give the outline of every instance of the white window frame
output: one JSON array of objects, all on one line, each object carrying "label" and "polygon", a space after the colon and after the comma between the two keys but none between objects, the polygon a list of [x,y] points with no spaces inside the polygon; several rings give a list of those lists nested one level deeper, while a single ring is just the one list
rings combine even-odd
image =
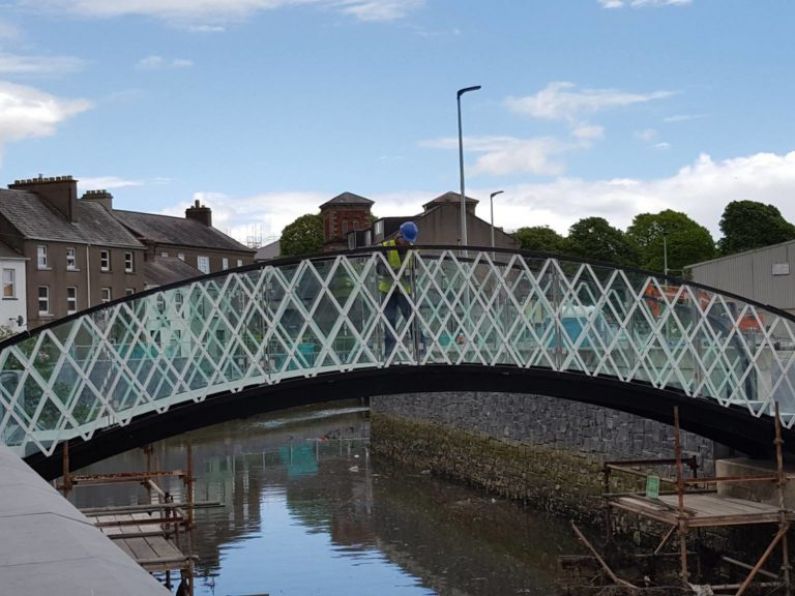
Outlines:
[{"label": "white window frame", "polygon": [[243,266],[243,260],[241,259],[237,259],[237,267],[239,267]]},{"label": "white window frame", "polygon": [[199,255],[197,258],[197,269],[205,274],[210,274],[210,260],[209,256]]},{"label": "white window frame", "polygon": [[46,245],[37,245],[37,269],[42,270],[49,269],[48,262],[48,251]]},{"label": "white window frame", "polygon": [[[66,288],[66,292],[67,314],[72,314],[77,312],[78,308],[77,287],[71,286]],[[71,292],[74,295],[70,295]]]},{"label": "white window frame", "polygon": [[112,299],[112,288],[110,287],[102,287],[101,290],[101,302],[104,303],[110,302]]},{"label": "white window frame", "polygon": [[125,296],[129,296],[134,294],[135,293],[135,289],[133,288],[125,288]]},{"label": "white window frame", "polygon": [[130,251],[124,252],[124,269],[126,273],[133,273],[135,269],[135,262],[134,253]]},{"label": "white window frame", "polygon": [[177,258],[182,261],[184,262],[185,260],[185,254],[183,253],[178,253]]},{"label": "white window frame", "polygon": [[[50,295],[49,286],[38,286],[37,293],[37,299],[38,315],[50,315]],[[42,304],[44,303],[45,307],[46,308],[42,309]],[[42,290],[44,290],[44,296],[42,296]]]},{"label": "white window frame", "polygon": [[104,250],[100,250],[100,271],[107,272],[111,271],[111,251],[107,249],[102,249]]},{"label": "white window frame", "polygon": [[77,260],[76,249],[73,247],[66,247],[66,271],[78,271]]},{"label": "white window frame", "polygon": [[222,270],[226,270],[229,269],[229,261],[228,257],[222,257]]},{"label": "white window frame", "polygon": [[165,251],[161,251],[160,256],[163,257],[168,257],[169,255],[169,253]]},{"label": "white window frame", "polygon": [[[4,268],[2,271],[2,298],[6,300],[17,299],[16,286],[16,270],[12,268]],[[6,295],[6,288],[10,287],[10,295]]]}]

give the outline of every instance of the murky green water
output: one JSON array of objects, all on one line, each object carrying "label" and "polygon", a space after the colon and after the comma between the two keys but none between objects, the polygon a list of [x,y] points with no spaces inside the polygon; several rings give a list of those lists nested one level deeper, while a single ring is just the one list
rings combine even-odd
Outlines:
[{"label": "murky green water", "polygon": [[[155,456],[161,469],[184,468],[187,442],[192,444],[196,481],[195,500],[220,502],[223,506],[198,510],[191,544],[199,558],[196,568],[197,595],[316,595],[519,594],[544,595],[552,594],[558,554],[576,550],[569,530],[561,521],[527,512],[515,504],[373,459],[369,454],[369,427],[366,410],[337,408],[333,410],[307,410],[222,424],[156,444]],[[71,497],[78,506],[125,504],[146,500],[143,490],[117,486],[79,489]],[[144,455],[139,449],[95,465],[89,471],[127,471],[144,468]],[[179,498],[182,487],[175,481],[166,487]]]}]

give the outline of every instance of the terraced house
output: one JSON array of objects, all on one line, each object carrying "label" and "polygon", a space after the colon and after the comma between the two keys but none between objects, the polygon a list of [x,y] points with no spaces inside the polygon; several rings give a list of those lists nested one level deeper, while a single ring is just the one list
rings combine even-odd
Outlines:
[{"label": "terraced house", "polygon": [[6,245],[6,253],[21,259],[25,266],[26,282],[26,321],[14,329],[33,328],[84,309],[150,288],[252,263],[256,252],[213,228],[211,209],[198,203],[187,209],[184,218],[114,209],[112,195],[104,190],[88,191],[78,200],[77,181],[71,175],[49,178],[41,177],[16,181],[0,191],[0,242]]},{"label": "terraced house", "polygon": [[99,204],[77,200],[77,181],[70,176],[17,180],[6,189],[0,189],[0,239],[26,260],[27,310],[27,329],[33,328],[100,303],[140,291],[144,288],[143,268],[145,248],[127,229]]}]

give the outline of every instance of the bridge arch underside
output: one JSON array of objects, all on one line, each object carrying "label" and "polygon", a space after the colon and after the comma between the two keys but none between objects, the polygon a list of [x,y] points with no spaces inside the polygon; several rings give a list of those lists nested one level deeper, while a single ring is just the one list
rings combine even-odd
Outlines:
[{"label": "bridge arch underside", "polygon": [[[174,406],[163,414],[151,413],[134,418],[126,426],[116,426],[97,431],[89,441],[74,439],[68,442],[70,467],[76,469],[128,450],[189,431],[234,419],[306,405],[353,398],[406,393],[472,391],[486,391],[548,396],[577,401],[620,411],[668,424],[673,424],[673,406],[679,406],[681,428],[753,456],[768,457],[774,453],[774,422],[770,416],[752,417],[744,406],[725,407],[710,399],[689,397],[675,390],[659,389],[637,382],[627,383],[612,377],[556,372],[547,369],[504,366],[493,367],[474,365],[425,365],[421,366],[397,366],[340,373],[332,373],[213,395],[198,403],[192,402]],[[62,443],[49,458],[38,452],[27,457],[26,461],[46,479],[54,479],[62,474]],[[795,431],[783,429],[785,452],[795,456]]]}]

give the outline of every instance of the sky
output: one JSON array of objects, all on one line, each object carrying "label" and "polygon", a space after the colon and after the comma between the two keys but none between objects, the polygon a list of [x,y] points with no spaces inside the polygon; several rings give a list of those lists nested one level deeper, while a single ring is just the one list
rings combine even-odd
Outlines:
[{"label": "sky", "polygon": [[476,84],[483,88],[461,98],[467,194],[481,200],[477,215],[489,219],[489,194],[504,190],[494,201],[495,224],[510,231],[522,226],[547,225],[563,233],[579,218],[597,215],[624,229],[637,213],[682,210],[719,237],[719,218],[728,201],[746,199],[775,204],[789,221],[795,221],[795,79],[793,75],[795,3],[782,0],[199,0],[0,0],[0,181],[70,174],[79,179],[79,192],[102,187],[113,192],[115,208],[181,215],[196,198],[212,208],[215,226],[240,240],[277,238],[284,226],[345,190],[373,199],[376,216],[399,216],[420,212],[422,203],[459,186],[456,90]]}]

